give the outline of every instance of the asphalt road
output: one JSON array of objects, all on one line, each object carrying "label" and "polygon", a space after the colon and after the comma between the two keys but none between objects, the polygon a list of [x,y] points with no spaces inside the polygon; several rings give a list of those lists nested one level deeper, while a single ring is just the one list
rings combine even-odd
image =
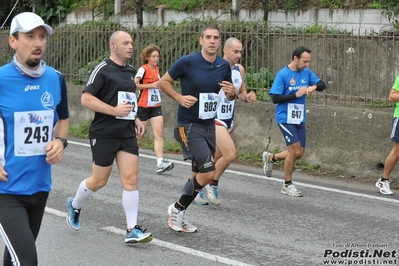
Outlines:
[{"label": "asphalt road", "polygon": [[[162,175],[155,174],[155,157],[151,151],[141,150],[139,181],[140,200],[139,223],[155,236],[151,243],[126,245],[124,241],[125,227],[125,217],[121,202],[122,191],[116,166],[113,171],[106,187],[95,193],[84,203],[81,214],[81,229],[76,232],[70,229],[65,222],[66,211],[65,202],[66,198],[74,195],[80,182],[91,174],[91,156],[88,141],[70,141],[63,161],[53,167],[53,190],[49,198],[44,219],[37,243],[40,265],[56,266],[161,265],[245,265],[304,266],[337,264],[346,265],[399,265],[398,253],[399,243],[399,190],[393,196],[384,196],[371,184],[341,181],[309,176],[301,172],[294,172],[294,181],[304,194],[301,199],[280,194],[283,176],[282,171],[274,171],[272,179],[265,177],[261,168],[238,165],[232,165],[220,181],[220,196],[223,203],[219,206],[200,206],[192,204],[186,212],[188,220],[198,228],[198,232],[193,234],[173,232],[167,225],[167,206],[177,200],[189,175],[190,165],[182,160],[180,155],[165,155],[176,164],[173,170]],[[0,254],[5,248],[0,244]]]}]

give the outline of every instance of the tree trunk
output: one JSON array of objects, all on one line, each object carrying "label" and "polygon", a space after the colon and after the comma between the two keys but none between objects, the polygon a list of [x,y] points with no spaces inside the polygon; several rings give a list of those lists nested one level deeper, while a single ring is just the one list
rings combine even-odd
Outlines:
[{"label": "tree trunk", "polygon": [[261,0],[263,12],[264,12],[263,19],[264,21],[268,21],[269,4],[269,0]]},{"label": "tree trunk", "polygon": [[140,27],[140,29],[143,25],[143,10],[144,0],[136,0],[136,9],[137,21],[137,25],[141,26]]},{"label": "tree trunk", "polygon": [[231,19],[237,21],[239,20],[239,14],[238,14],[240,7],[240,0],[232,0],[232,14]]}]

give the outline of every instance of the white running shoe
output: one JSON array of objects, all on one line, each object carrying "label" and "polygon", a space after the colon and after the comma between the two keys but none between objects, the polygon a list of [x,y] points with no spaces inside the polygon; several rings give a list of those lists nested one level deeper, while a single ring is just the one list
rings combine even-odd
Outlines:
[{"label": "white running shoe", "polygon": [[375,184],[378,189],[379,187],[380,193],[381,193],[385,195],[389,195],[393,194],[393,192],[390,188],[390,182],[387,180],[381,181],[381,179],[379,179]]},{"label": "white running shoe", "polygon": [[173,162],[169,162],[167,159],[163,159],[162,162],[157,165],[156,169],[156,173],[158,174],[162,174],[166,171],[169,171],[173,169],[174,168],[174,164]]},{"label": "white running shoe", "polygon": [[281,193],[287,195],[297,197],[302,197],[303,195],[304,194],[300,191],[299,191],[292,183],[287,186],[283,185],[283,188],[281,189]]},{"label": "white running shoe", "polygon": [[218,186],[214,186],[209,184],[208,183],[205,187],[207,191],[207,197],[210,203],[214,204],[215,205],[220,205],[221,203],[220,199],[219,198],[218,190]]},{"label": "white running shoe", "polygon": [[197,231],[197,228],[188,222],[187,218],[185,216],[185,209],[184,211],[180,211],[176,208],[174,206],[175,202],[168,207],[168,211],[169,217],[168,224],[171,229],[178,232],[182,232],[193,233]]},{"label": "white running shoe", "polygon": [[262,161],[264,162],[263,169],[264,173],[267,177],[271,177],[272,176],[272,172],[273,164],[270,160],[270,158],[272,155],[273,154],[266,151],[262,153]]},{"label": "white running shoe", "polygon": [[201,189],[198,193],[195,199],[194,198],[194,202],[198,205],[208,205],[208,200],[205,198],[203,189]]},{"label": "white running shoe", "polygon": [[182,231],[188,233],[193,233],[197,232],[197,228],[190,223],[188,221],[185,215],[185,211],[184,210],[183,214]]}]

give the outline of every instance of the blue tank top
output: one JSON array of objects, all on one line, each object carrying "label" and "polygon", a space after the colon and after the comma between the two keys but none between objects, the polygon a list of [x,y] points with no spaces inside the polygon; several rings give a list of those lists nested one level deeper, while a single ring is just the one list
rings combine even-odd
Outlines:
[{"label": "blue tank top", "polygon": [[[13,63],[9,63],[0,68],[0,161],[8,175],[8,182],[0,182],[0,194],[31,195],[38,192],[50,192],[52,183],[51,178],[51,165],[46,162],[44,148],[53,138],[53,127],[60,117],[57,108],[61,101],[62,85],[66,96],[65,82],[61,73],[57,72],[51,67],[47,66],[43,75],[38,78],[34,78],[21,74],[16,68]],[[68,117],[68,110],[64,110],[61,115],[63,119]]]}]

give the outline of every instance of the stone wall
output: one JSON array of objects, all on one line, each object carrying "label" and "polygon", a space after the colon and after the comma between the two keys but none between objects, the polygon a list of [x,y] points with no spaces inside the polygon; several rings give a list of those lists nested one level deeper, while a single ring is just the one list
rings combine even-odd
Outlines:
[{"label": "stone wall", "polygon": [[[381,15],[381,10],[373,9],[317,9],[316,8],[303,11],[286,12],[282,10],[273,11],[269,12],[268,19],[271,24],[277,26],[284,26],[291,25],[297,27],[316,24],[330,27],[363,32],[366,30],[370,32],[371,30],[378,31],[392,28],[391,24],[386,18]],[[215,10],[205,10],[201,12],[191,12],[193,13],[180,12],[161,8],[143,12],[143,17],[144,25],[152,25],[165,26],[172,22],[179,23],[185,20],[196,19],[216,18],[220,20],[227,20],[231,19],[231,11]],[[239,21],[261,21],[263,18],[263,10],[252,11],[242,8],[239,12]],[[70,12],[66,18],[66,23],[79,23],[93,20],[92,12],[78,12],[80,13]],[[137,27],[137,17],[134,11],[120,15],[114,18],[127,27]],[[93,19],[101,19],[101,17],[96,17]]]},{"label": "stone wall", "polygon": [[[359,178],[378,177],[381,173],[381,167],[392,146],[389,139],[391,128],[393,109],[383,110],[346,108],[333,106],[329,107],[313,104],[307,104],[307,148],[305,156],[306,161],[312,164],[318,164],[325,169],[334,169],[342,171],[348,175],[352,175]],[[257,102],[249,104],[238,101],[233,138],[239,152],[251,152],[260,154],[265,150],[273,151],[276,149],[285,150],[285,143],[275,122],[274,113],[275,104],[268,102]],[[93,117],[93,113],[80,105],[80,97],[84,87],[69,85],[68,90],[70,113],[70,121],[72,125],[77,125]],[[177,102],[162,93],[164,121],[165,121],[164,138],[168,141],[174,141],[173,130],[176,122]],[[151,128],[148,128],[147,135],[153,138]]]}]

